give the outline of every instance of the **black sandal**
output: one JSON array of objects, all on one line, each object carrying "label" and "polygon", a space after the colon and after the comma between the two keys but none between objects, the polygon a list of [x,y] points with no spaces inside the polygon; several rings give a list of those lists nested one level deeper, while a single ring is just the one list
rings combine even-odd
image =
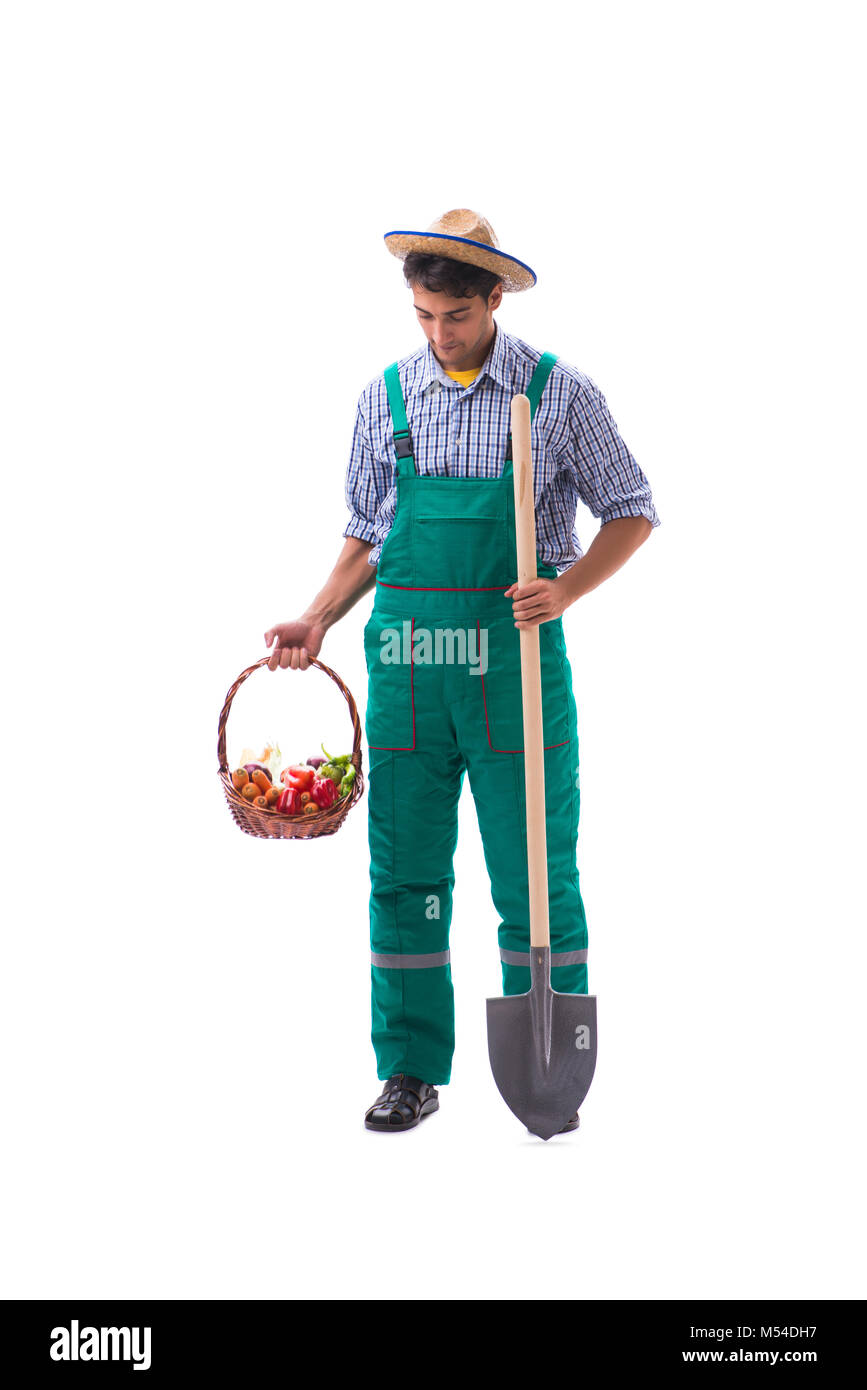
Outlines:
[{"label": "black sandal", "polygon": [[438,1093],[432,1086],[418,1078],[403,1074],[396,1074],[385,1082],[381,1095],[365,1113],[365,1128],[380,1131],[402,1131],[415,1127],[428,1114],[439,1109]]}]

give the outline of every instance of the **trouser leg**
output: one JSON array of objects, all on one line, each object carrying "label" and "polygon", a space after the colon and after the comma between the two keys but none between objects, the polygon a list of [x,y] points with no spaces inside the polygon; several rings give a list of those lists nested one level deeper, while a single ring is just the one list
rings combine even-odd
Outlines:
[{"label": "trouser leg", "polygon": [[[563,993],[588,993],[587,960],[588,933],[576,859],[580,801],[577,717],[569,667],[564,653],[559,671],[552,661],[545,665],[547,685],[543,687],[552,725],[565,736],[559,746],[547,747],[544,751],[547,861],[552,988]],[[477,736],[463,744],[490,881],[493,901],[501,919],[498,931],[504,994],[526,993],[530,987],[529,952],[529,886],[526,825],[526,795],[523,753],[496,752],[490,745],[501,742],[479,726]]]},{"label": "trouser leg", "polygon": [[402,1071],[433,1084],[446,1084],[450,1078],[454,1041],[454,998],[448,950],[454,878],[453,861],[457,838],[458,804],[464,769],[463,759],[454,744],[448,749],[440,739],[435,751],[371,751],[368,784],[368,816],[371,863],[370,927],[371,931],[372,1038],[380,1080]]}]

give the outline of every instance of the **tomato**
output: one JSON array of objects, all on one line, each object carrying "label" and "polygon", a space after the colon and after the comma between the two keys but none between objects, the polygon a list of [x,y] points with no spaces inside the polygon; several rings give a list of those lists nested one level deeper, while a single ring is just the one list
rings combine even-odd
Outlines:
[{"label": "tomato", "polygon": [[300,792],[310,791],[316,774],[312,767],[304,765],[290,765],[281,775],[285,785],[296,789]]}]

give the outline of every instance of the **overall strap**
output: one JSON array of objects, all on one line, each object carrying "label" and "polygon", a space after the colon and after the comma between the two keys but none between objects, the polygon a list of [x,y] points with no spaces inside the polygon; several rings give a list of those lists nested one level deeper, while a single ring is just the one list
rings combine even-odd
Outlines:
[{"label": "overall strap", "polygon": [[411,436],[407,418],[404,399],[399,378],[398,362],[394,362],[384,371],[384,376],[394,433],[394,442],[397,459],[396,472],[401,475],[414,474],[416,469]]},{"label": "overall strap", "polygon": [[[530,402],[531,410],[531,421],[536,413],[544,388],[551,371],[557,360],[557,355],[547,352],[541,356],[525,393]],[[510,464],[512,460],[512,444],[511,433],[509,433],[506,454],[506,464]]]},{"label": "overall strap", "polygon": [[557,355],[547,352],[540,358],[526,392],[531,405],[531,419],[535,414],[549,375],[557,360]]}]

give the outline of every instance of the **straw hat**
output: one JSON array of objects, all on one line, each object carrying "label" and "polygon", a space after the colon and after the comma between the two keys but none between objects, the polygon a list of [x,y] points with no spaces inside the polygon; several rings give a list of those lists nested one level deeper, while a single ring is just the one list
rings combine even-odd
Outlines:
[{"label": "straw hat", "polygon": [[489,222],[479,214],[468,209],[454,209],[439,217],[425,232],[409,231],[391,231],[384,236],[387,249],[401,261],[412,252],[444,257],[479,266],[501,277],[504,291],[516,292],[531,288],[536,282],[536,274],[525,263],[500,251],[495,233]]}]

